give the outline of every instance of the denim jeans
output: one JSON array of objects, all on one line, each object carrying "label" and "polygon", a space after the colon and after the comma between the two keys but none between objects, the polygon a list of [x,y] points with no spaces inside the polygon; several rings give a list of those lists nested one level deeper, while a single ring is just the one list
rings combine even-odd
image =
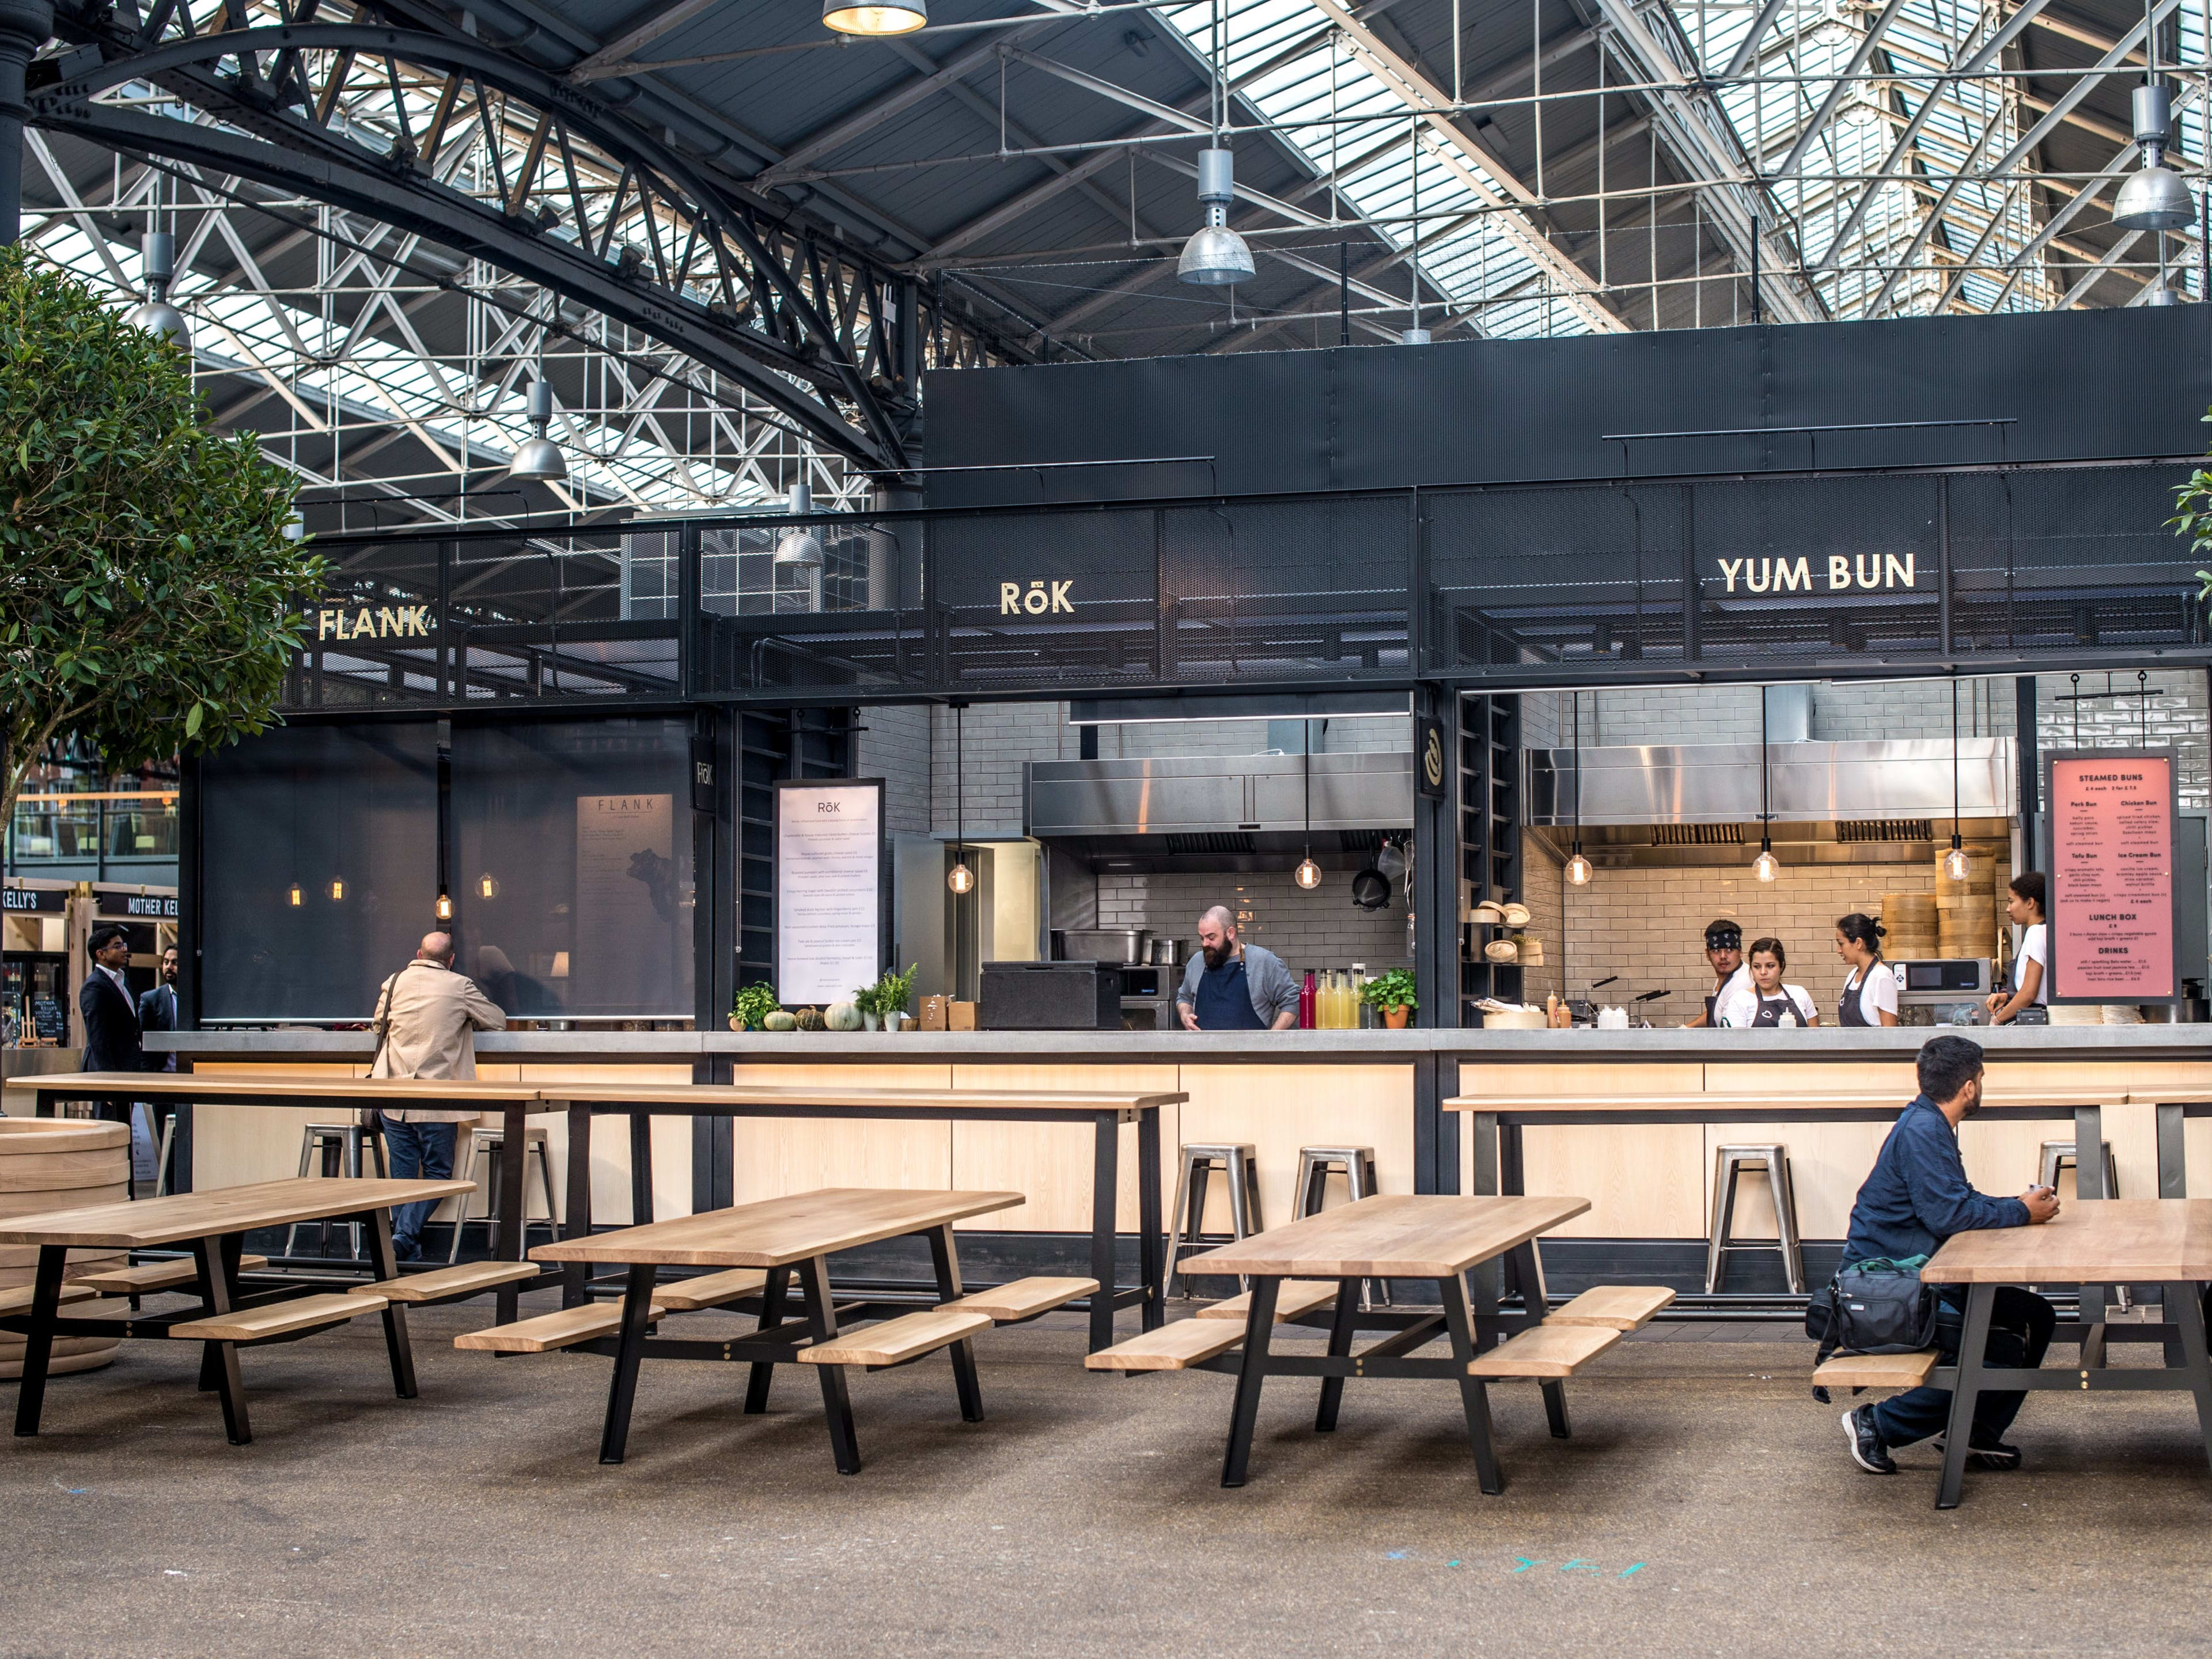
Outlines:
[{"label": "denim jeans", "polygon": [[[1984,1355],[1986,1364],[2004,1369],[2039,1369],[2054,1333],[2055,1312],[2045,1298],[2015,1286],[1997,1287]],[[1952,1401],[1951,1390],[1923,1386],[1874,1406],[1875,1429],[1885,1445],[1893,1448],[1909,1445],[1942,1431],[1947,1427]],[[2022,1391],[1979,1393],[1969,1439],[1972,1448],[1998,1444],[2027,1398]],[[1938,1325],[1942,1364],[1954,1364],[1963,1333],[1963,1304],[1952,1304],[1946,1297],[1946,1310]]]},{"label": "denim jeans", "polygon": [[[386,1115],[381,1120],[391,1177],[397,1179],[445,1179],[453,1174],[459,1125],[453,1122],[405,1122]],[[439,1200],[428,1200],[393,1206],[392,1231],[395,1247],[403,1256],[411,1254],[418,1243],[421,1230]]]}]

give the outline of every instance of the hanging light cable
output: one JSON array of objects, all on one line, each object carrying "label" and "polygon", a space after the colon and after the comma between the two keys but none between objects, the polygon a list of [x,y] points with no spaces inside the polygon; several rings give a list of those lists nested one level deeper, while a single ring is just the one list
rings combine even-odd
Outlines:
[{"label": "hanging light cable", "polygon": [[1969,873],[1969,862],[1963,848],[1960,831],[1960,732],[1957,683],[1954,676],[1951,686],[1952,722],[1953,727],[1954,823],[1949,848],[1942,862],[1945,878],[1954,881],[1964,881]]},{"label": "hanging light cable", "polygon": [[1771,883],[1778,878],[1781,866],[1771,848],[1771,812],[1768,770],[1768,752],[1767,687],[1759,687],[1760,699],[1760,750],[1759,759],[1761,793],[1761,849],[1752,867],[1757,880]]},{"label": "hanging light cable", "polygon": [[946,877],[948,888],[955,896],[964,896],[973,890],[975,883],[975,872],[964,862],[964,773],[963,734],[964,703],[955,703],[956,721],[956,863]]},{"label": "hanging light cable", "polygon": [[1566,881],[1574,885],[1588,884],[1593,878],[1594,867],[1583,851],[1580,836],[1580,813],[1582,780],[1579,748],[1579,690],[1573,693],[1573,769],[1574,789],[1572,852],[1565,871]]},{"label": "hanging light cable", "polygon": [[1304,856],[1294,872],[1294,878],[1300,888],[1310,890],[1319,887],[1322,878],[1322,870],[1311,856],[1311,791],[1310,783],[1312,732],[1310,719],[1303,722],[1304,741]]}]

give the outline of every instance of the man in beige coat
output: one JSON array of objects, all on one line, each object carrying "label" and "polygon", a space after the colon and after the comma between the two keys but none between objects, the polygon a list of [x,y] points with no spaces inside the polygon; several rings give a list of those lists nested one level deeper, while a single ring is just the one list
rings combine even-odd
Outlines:
[{"label": "man in beige coat", "polygon": [[[474,1031],[504,1029],[507,1017],[467,976],[453,970],[454,944],[450,934],[435,931],[422,939],[416,958],[383,983],[372,1025],[380,1040],[372,1077],[474,1079]],[[459,1126],[476,1121],[475,1112],[410,1107],[381,1113],[391,1176],[441,1180],[453,1175]],[[398,1260],[420,1259],[420,1232],[436,1203],[421,1202],[394,1208],[393,1243]]]}]

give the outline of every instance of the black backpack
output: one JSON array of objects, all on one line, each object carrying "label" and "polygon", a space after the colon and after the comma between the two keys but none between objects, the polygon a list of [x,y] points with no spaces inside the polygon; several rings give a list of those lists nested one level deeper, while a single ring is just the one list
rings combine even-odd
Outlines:
[{"label": "black backpack", "polygon": [[1918,1352],[1937,1346],[1938,1297],[1933,1288],[1922,1285],[1918,1272],[1928,1258],[1918,1256],[1899,1261],[1877,1258],[1858,1261],[1839,1270],[1832,1282],[1811,1298],[1807,1310],[1806,1334],[1819,1343],[1823,1360],[1830,1354],[1894,1354]]}]

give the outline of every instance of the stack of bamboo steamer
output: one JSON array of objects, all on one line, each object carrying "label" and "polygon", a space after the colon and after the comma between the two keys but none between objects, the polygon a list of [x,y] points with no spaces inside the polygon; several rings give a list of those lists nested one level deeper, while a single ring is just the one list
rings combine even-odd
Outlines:
[{"label": "stack of bamboo steamer", "polygon": [[1890,893],[1881,895],[1881,918],[1886,933],[1881,942],[1883,957],[1893,961],[1926,958],[1938,955],[1938,907],[1935,894]]},{"label": "stack of bamboo steamer", "polygon": [[1943,872],[1943,853],[1937,855],[1936,890],[1941,956],[1959,958],[1994,957],[1997,953],[1998,921],[1995,854],[1985,849],[1967,849],[1968,872],[1964,880],[1954,880]]},{"label": "stack of bamboo steamer", "polygon": [[[131,1137],[125,1126],[115,1123],[46,1119],[0,1118],[0,1225],[12,1218],[127,1200]],[[92,1370],[110,1363],[118,1345],[114,1338],[61,1338],[55,1340],[50,1370],[55,1374]],[[0,1243],[0,1291],[30,1284],[34,1279],[39,1247]],[[119,1268],[128,1265],[127,1255],[103,1249],[70,1251],[70,1274]],[[25,1343],[21,1336],[0,1332],[0,1378],[20,1377]]]}]

